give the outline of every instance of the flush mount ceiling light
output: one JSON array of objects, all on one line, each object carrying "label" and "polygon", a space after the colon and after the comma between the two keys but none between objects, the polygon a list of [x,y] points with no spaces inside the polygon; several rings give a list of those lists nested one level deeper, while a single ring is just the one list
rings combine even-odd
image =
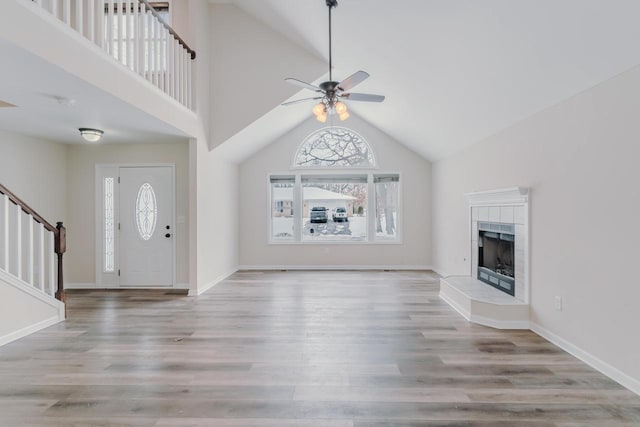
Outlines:
[{"label": "flush mount ceiling light", "polygon": [[340,82],[333,81],[332,76],[332,9],[338,6],[337,0],[325,0],[327,6],[329,10],[329,81],[324,82],[317,86],[292,78],[285,79],[287,82],[303,88],[311,90],[321,95],[316,97],[301,99],[283,103],[282,105],[289,105],[314,100],[320,100],[320,102],[314,106],[312,110],[317,120],[324,123],[327,119],[327,115],[337,115],[341,121],[346,120],[349,116],[346,105],[340,100],[372,102],[380,102],[384,101],[385,97],[380,95],[364,94],[360,93],[346,93],[351,89],[369,77],[369,74],[363,71],[358,71]]},{"label": "flush mount ceiling light", "polygon": [[80,128],[78,129],[82,137],[88,142],[96,142],[100,140],[104,132],[102,130],[90,128]]}]

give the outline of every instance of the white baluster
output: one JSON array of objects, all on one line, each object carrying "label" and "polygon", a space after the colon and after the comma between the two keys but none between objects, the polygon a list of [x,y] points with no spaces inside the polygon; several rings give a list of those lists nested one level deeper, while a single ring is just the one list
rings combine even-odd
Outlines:
[{"label": "white baluster", "polygon": [[105,18],[105,5],[104,0],[91,0],[97,3],[94,8],[97,11],[96,16],[96,44],[106,51],[107,49],[105,37],[105,30],[104,26]]},{"label": "white baluster", "polygon": [[70,0],[63,0],[63,20],[65,24],[70,25],[71,23],[71,5]]},{"label": "white baluster", "polygon": [[2,197],[3,203],[3,207],[2,205],[3,213],[2,235],[3,239],[3,254],[2,267],[5,271],[9,271],[9,220],[9,205],[10,201],[8,196],[4,193]]},{"label": "white baluster", "polygon": [[83,28],[83,0],[76,0],[75,5],[75,9],[76,15],[75,19],[76,23],[76,30],[82,35],[84,35]]},{"label": "white baluster", "polygon": [[93,42],[97,44],[102,45],[97,42],[95,32],[96,15],[95,12],[95,0],[88,0],[88,5],[87,16],[88,14],[87,23],[87,37]]},{"label": "white baluster", "polygon": [[160,43],[161,51],[161,87],[163,92],[168,93],[168,78],[167,74],[168,54],[168,41],[169,35],[168,30],[163,26],[165,25],[160,21],[161,37]]},{"label": "white baluster", "polygon": [[125,31],[125,27],[123,20],[123,5],[122,1],[118,1],[117,8],[117,27],[118,34],[117,32],[118,42],[118,59],[121,63],[126,64],[126,58],[123,46],[124,46]]},{"label": "white baluster", "polygon": [[155,33],[155,25],[154,18],[150,10],[147,14],[148,23],[149,35],[149,45],[150,49],[149,54],[149,59],[150,63],[148,80],[155,85],[156,81],[156,77],[155,70],[156,72],[155,63],[156,54]]},{"label": "white baluster", "polygon": [[166,68],[167,82],[167,94],[174,98],[175,85],[174,87],[174,42],[173,36],[169,33],[167,41],[167,64]]},{"label": "white baluster", "polygon": [[178,44],[178,51],[179,55],[178,66],[178,86],[179,84],[178,100],[180,103],[184,103],[184,87],[183,83],[184,75],[184,50],[182,45]]},{"label": "white baluster", "polygon": [[35,252],[34,243],[34,225],[35,221],[29,213],[27,221],[27,242],[28,246],[27,255],[27,273],[26,280],[30,285],[35,285],[34,280],[34,256]]},{"label": "white baluster", "polygon": [[187,85],[187,107],[193,110],[193,101],[192,96],[193,98],[192,85],[192,64],[191,55],[188,51],[186,55],[187,61],[187,71],[186,75]]},{"label": "white baluster", "polygon": [[48,294],[54,296],[57,289],[56,277],[57,263],[56,265],[55,242],[55,233],[51,232],[48,232],[49,236],[48,253],[49,267]]},{"label": "white baluster", "polygon": [[166,30],[160,21],[156,20],[157,24],[158,35],[157,39],[158,51],[158,86],[164,93],[165,83],[164,79],[165,73],[165,59],[164,52],[165,48],[164,42]]},{"label": "white baluster", "polygon": [[16,204],[15,208],[16,220],[16,231],[17,229],[16,238],[16,245],[17,265],[16,276],[20,279],[22,279],[22,236],[23,232],[22,227],[22,210],[20,206]]},{"label": "white baluster", "polygon": [[134,27],[133,16],[131,9],[132,5],[130,0],[125,0],[125,21],[127,24],[127,40],[126,44],[127,58],[127,65],[130,69],[135,71],[134,61],[135,51],[134,47],[135,39]]},{"label": "white baluster", "polygon": [[174,62],[173,76],[174,84],[174,99],[179,100],[179,62],[180,62],[179,49],[180,46],[177,40],[173,40]]},{"label": "white baluster", "polygon": [[45,231],[44,226],[40,223],[38,223],[38,257],[39,261],[38,268],[39,266],[38,285],[38,289],[45,291]]},{"label": "white baluster", "polygon": [[133,24],[135,29],[133,33],[134,54],[134,71],[140,73],[141,55],[143,43],[143,38],[140,29],[139,12],[140,4],[135,0],[133,2]]},{"label": "white baluster", "polygon": [[113,0],[108,0],[107,17],[107,29],[106,33],[108,48],[108,53],[113,56],[115,56],[114,34],[113,27],[114,9],[114,5]]},{"label": "white baluster", "polygon": [[183,46],[181,50],[182,52],[182,83],[183,97],[182,101],[183,105],[187,106],[187,61],[188,61],[187,57],[188,55],[185,48]]},{"label": "white baluster", "polygon": [[59,18],[58,15],[58,0],[50,0],[50,11],[51,13],[54,17]]}]

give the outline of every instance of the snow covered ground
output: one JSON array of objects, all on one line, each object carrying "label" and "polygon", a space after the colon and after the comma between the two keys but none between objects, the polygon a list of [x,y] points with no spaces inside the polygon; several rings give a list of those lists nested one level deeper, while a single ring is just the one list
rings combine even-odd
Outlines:
[{"label": "snow covered ground", "polygon": [[[334,223],[331,219],[326,223],[310,223],[308,218],[303,218],[303,241],[361,241],[366,240],[367,226],[367,221],[366,217],[353,216],[346,222],[338,222]],[[289,241],[293,239],[294,233],[294,217],[277,217],[272,219],[272,232],[273,240]],[[396,236],[388,236],[385,231],[376,233],[376,240],[394,240]],[[384,218],[381,218],[383,226],[384,230]]]}]

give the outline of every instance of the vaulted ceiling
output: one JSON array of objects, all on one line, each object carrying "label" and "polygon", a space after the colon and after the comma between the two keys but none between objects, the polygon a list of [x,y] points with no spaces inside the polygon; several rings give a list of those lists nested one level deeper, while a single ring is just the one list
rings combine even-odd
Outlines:
[{"label": "vaulted ceiling", "polygon": [[[371,77],[355,91],[384,94],[388,97],[383,104],[348,103],[351,110],[429,160],[438,160],[511,126],[519,121],[635,66],[640,62],[640,26],[636,23],[640,13],[640,2],[633,0],[340,0],[334,15],[334,77],[341,79],[360,69],[370,73]],[[328,59],[327,10],[324,0],[225,0],[234,4],[315,55]],[[312,105],[302,105],[288,108],[310,109]],[[292,114],[292,120],[300,120],[300,114]]]}]

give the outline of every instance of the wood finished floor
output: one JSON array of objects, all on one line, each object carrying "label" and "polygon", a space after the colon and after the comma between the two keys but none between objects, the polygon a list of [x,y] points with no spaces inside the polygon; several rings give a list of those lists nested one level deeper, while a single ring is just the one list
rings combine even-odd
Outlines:
[{"label": "wood finished floor", "polygon": [[500,331],[469,324],[438,298],[437,276],[424,272],[239,272],[197,299],[159,291],[83,291],[68,294],[68,321],[0,348],[0,426],[150,426],[175,427],[198,426],[313,426],[336,427],[393,426],[640,426],[640,398],[529,331]]}]

